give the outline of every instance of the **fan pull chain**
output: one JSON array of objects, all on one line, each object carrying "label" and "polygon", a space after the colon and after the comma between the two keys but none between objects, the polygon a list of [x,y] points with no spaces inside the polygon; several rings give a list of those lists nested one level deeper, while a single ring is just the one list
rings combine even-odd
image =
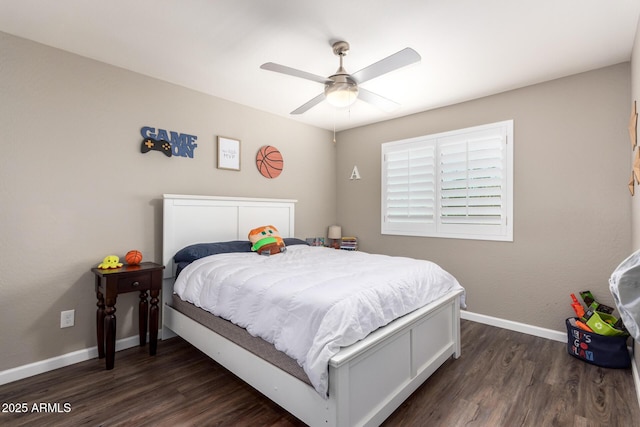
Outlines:
[{"label": "fan pull chain", "polygon": [[335,145],[336,141],[336,111],[334,108],[334,118],[333,135],[333,142]]}]

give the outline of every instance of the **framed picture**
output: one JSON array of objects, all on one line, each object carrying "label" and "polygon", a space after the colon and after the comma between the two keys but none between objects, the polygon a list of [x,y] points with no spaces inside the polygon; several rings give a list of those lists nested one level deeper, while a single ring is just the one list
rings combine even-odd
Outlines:
[{"label": "framed picture", "polygon": [[217,168],[222,169],[235,170],[240,171],[240,140],[221,136],[217,136],[218,151],[217,162]]}]

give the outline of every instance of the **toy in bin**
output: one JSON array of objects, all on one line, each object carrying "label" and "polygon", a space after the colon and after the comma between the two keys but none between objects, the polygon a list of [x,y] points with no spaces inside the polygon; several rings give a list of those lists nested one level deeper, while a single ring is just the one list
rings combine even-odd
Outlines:
[{"label": "toy in bin", "polygon": [[583,300],[588,307],[586,311],[574,294],[570,294],[573,301],[571,305],[577,317],[575,326],[583,330],[607,336],[624,336],[628,334],[621,321],[615,318],[612,314],[614,309],[613,308],[597,302],[590,291],[582,291],[580,294]]},{"label": "toy in bin", "polygon": [[573,301],[571,305],[578,318],[582,318],[584,315],[585,311],[582,305],[578,300],[575,295],[573,293],[570,295]]},{"label": "toy in bin", "polygon": [[596,333],[607,336],[618,336],[629,335],[626,331],[619,329],[613,326],[619,321],[615,317],[609,314],[589,310],[588,309],[583,318],[586,320],[586,324]]},{"label": "toy in bin", "polygon": [[581,291],[580,294],[583,300],[590,310],[608,314],[613,314],[614,308],[607,306],[596,301],[591,292],[587,290],[588,291]]}]

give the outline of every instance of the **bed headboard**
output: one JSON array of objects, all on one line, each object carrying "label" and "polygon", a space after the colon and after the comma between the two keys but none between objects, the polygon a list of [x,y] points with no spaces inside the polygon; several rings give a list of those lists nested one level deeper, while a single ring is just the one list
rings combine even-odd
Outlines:
[{"label": "bed headboard", "polygon": [[298,200],[283,199],[249,198],[181,195],[165,194],[163,198],[163,263],[165,267],[164,278],[173,278],[175,270],[173,257],[180,249],[191,244],[221,241],[240,240],[248,240],[248,234],[251,229],[265,225],[272,225],[276,227],[282,237],[294,237],[295,204]]},{"label": "bed headboard", "polygon": [[[175,270],[173,257],[180,249],[191,244],[235,240],[248,240],[248,234],[251,229],[265,225],[274,225],[283,237],[294,237],[295,204],[298,200],[205,196],[164,194],[163,199],[163,258],[164,272],[162,293],[163,305],[172,299]],[[165,339],[176,335],[163,325],[161,338]]]}]

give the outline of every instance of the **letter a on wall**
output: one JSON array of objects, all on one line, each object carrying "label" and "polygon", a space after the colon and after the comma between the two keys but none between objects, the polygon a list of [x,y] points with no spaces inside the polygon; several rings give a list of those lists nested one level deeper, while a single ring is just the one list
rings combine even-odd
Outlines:
[{"label": "letter a on wall", "polygon": [[351,174],[350,179],[353,180],[355,179],[358,180],[361,178],[358,170],[357,166],[354,166],[354,167]]}]

